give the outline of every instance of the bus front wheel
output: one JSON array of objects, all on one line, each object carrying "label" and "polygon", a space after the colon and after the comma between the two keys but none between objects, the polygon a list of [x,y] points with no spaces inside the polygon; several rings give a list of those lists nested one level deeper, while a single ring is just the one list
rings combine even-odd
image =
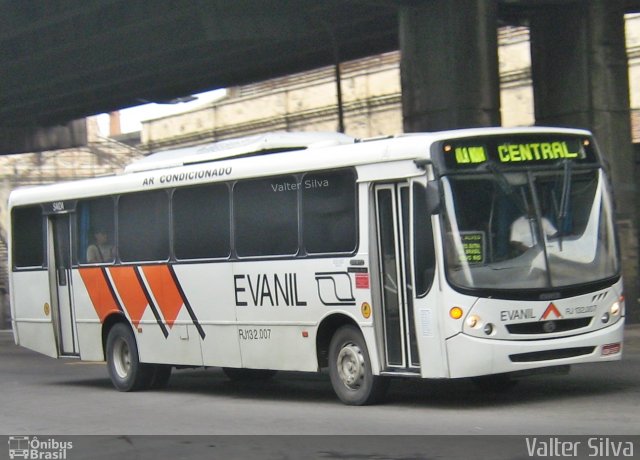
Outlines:
[{"label": "bus front wheel", "polygon": [[106,345],[107,351],[106,356],[109,375],[112,382],[116,389],[127,392],[140,390],[148,388],[152,382],[154,371],[153,366],[140,363],[135,338],[131,329],[126,323],[118,323],[113,326],[109,332]]},{"label": "bus front wheel", "polygon": [[334,334],[331,340],[329,350],[329,374],[334,391],[342,402],[349,405],[365,405],[379,402],[384,396],[387,390],[389,381],[383,377],[373,375],[369,355],[364,338],[359,330],[351,325],[346,325],[339,328]]}]

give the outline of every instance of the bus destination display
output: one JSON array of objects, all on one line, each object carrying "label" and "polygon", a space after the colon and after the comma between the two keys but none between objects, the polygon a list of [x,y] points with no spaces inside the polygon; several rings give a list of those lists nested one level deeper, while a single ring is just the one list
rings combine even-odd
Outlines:
[{"label": "bus destination display", "polygon": [[453,142],[445,142],[442,147],[446,168],[451,169],[465,169],[477,167],[487,163],[501,164],[512,166],[528,166],[563,162],[563,160],[569,160],[580,163],[593,163],[597,162],[590,140],[585,138],[569,137],[555,139],[551,138],[520,138],[488,137],[484,138],[465,139]]}]

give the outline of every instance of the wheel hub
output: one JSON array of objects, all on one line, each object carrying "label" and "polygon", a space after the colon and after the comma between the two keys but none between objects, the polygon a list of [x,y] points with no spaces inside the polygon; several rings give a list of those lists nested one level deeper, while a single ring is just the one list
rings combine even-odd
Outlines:
[{"label": "wheel hub", "polygon": [[344,345],[337,357],[337,366],[338,374],[343,383],[349,388],[354,390],[360,387],[365,374],[365,363],[364,356],[360,347],[352,343]]},{"label": "wheel hub", "polygon": [[129,347],[127,343],[123,338],[119,338],[114,345],[113,354],[113,359],[115,370],[119,377],[123,379],[126,378],[129,374],[131,366],[131,355]]}]

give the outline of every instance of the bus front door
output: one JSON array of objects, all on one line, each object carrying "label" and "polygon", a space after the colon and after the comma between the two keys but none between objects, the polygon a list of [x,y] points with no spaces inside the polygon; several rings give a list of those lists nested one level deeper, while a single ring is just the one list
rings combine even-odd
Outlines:
[{"label": "bus front door", "polygon": [[379,185],[375,187],[377,236],[379,261],[379,273],[383,319],[385,367],[389,370],[409,372],[419,372],[420,363],[417,344],[413,311],[413,291],[410,273],[410,192],[409,183],[399,183]]},{"label": "bus front door", "polygon": [[49,263],[52,307],[52,311],[59,356],[79,356],[75,316],[74,312],[71,269],[71,231],[69,213],[50,216],[50,228],[52,237],[49,243]]}]

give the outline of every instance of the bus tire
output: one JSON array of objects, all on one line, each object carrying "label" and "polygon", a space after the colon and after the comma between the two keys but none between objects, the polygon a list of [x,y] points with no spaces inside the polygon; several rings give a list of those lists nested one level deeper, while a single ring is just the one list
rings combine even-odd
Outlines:
[{"label": "bus tire", "polygon": [[151,385],[154,371],[153,366],[151,365],[140,363],[139,358],[136,341],[132,331],[128,324],[122,323],[118,323],[113,326],[109,332],[106,345],[107,349],[106,357],[109,375],[112,382],[116,389],[123,392],[136,391],[146,389]]},{"label": "bus tire", "polygon": [[236,368],[224,367],[223,370],[224,374],[231,380],[235,382],[242,382],[259,381],[263,382],[269,380],[275,376],[277,372],[276,370],[262,369]]},{"label": "bus tire", "polygon": [[365,405],[377,403],[383,399],[388,388],[389,380],[383,377],[373,375],[367,347],[363,336],[359,329],[352,325],[346,325],[339,328],[334,334],[331,340],[329,350],[329,372],[332,385],[337,396],[344,403],[350,405]]}]

